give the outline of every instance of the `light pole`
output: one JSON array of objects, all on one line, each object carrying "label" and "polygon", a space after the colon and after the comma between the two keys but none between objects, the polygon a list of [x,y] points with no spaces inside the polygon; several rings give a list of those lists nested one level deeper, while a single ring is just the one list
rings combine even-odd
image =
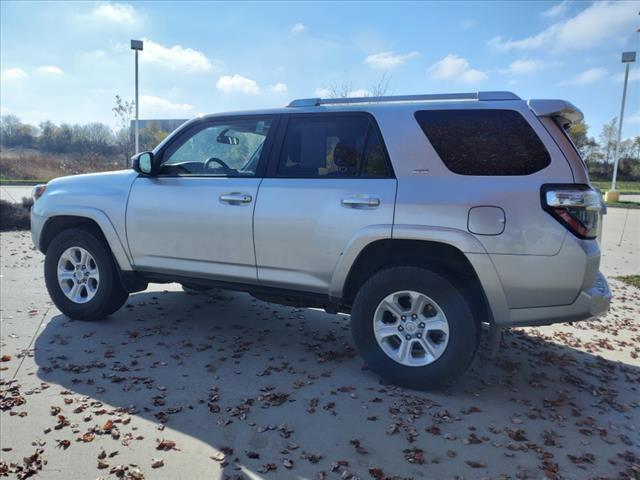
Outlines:
[{"label": "light pole", "polygon": [[619,153],[625,106],[627,88],[630,64],[636,61],[636,52],[632,51],[630,52],[623,52],[621,61],[625,64],[625,71],[623,91],[619,121],[615,151],[614,156],[614,165],[613,174],[610,192],[607,192],[607,201],[619,201],[619,195],[616,191],[616,183],[619,160]]},{"label": "light pole", "polygon": [[139,153],[139,106],[138,83],[138,52],[143,50],[143,41],[139,40],[131,40],[131,49],[135,51],[135,154]]}]

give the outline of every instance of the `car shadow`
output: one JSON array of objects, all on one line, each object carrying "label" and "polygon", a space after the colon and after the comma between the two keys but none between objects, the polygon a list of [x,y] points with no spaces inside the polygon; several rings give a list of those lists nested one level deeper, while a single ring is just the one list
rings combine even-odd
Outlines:
[{"label": "car shadow", "polygon": [[[131,295],[126,307],[102,322],[80,322],[61,315],[53,316],[35,340],[35,353],[39,379],[103,403],[106,409],[116,408],[133,418],[166,425],[209,446],[206,455],[216,457],[227,451],[223,473],[232,477],[241,473],[261,476],[272,462],[278,468],[277,478],[315,478],[319,471],[350,471],[368,479],[370,468],[381,468],[389,475],[424,478],[426,468],[412,457],[412,449],[424,450],[430,473],[473,475],[483,472],[462,460],[484,461],[498,454],[475,449],[472,458],[452,458],[452,447],[475,431],[476,438],[499,439],[505,445],[514,440],[509,432],[526,423],[527,441],[542,445],[546,430],[559,433],[568,447],[583,427],[595,431],[590,448],[604,438],[597,435],[597,426],[629,423],[629,402],[637,398],[640,369],[633,365],[611,361],[524,331],[508,332],[498,357],[492,360],[483,348],[467,373],[459,380],[436,392],[417,392],[386,385],[364,367],[351,342],[348,316],[270,304],[240,293],[222,292],[188,294],[178,291],[153,291]],[[504,473],[526,465],[540,476],[540,457],[534,449],[515,458],[496,456]],[[557,422],[558,418],[579,420],[598,415],[595,425],[579,426],[574,421]],[[107,416],[93,418],[85,427],[104,422]],[[479,441],[488,449],[497,450],[488,440]],[[294,464],[290,472],[284,464],[288,457]],[[171,434],[157,431],[158,439]],[[348,458],[348,465],[334,464]]]}]

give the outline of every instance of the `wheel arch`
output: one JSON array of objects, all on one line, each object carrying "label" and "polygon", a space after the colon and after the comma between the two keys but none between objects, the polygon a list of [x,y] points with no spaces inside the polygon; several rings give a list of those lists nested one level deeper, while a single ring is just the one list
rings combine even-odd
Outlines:
[{"label": "wheel arch", "polygon": [[468,298],[475,318],[481,321],[493,323],[493,312],[475,268],[465,254],[457,247],[441,241],[406,239],[384,239],[374,241],[366,245],[358,254],[347,275],[342,289],[341,302],[349,309],[360,287],[375,273],[386,268],[398,266],[418,266],[427,268],[448,278]]},{"label": "wheel arch", "polygon": [[106,243],[111,251],[115,261],[120,270],[124,271],[128,271],[132,270],[132,263],[127,252],[108,217],[102,212],[98,210],[89,208],[85,208],[83,212],[71,214],[64,213],[54,214],[48,217],[43,226],[40,236],[38,248],[45,254],[51,242],[60,232],[70,228],[80,228],[85,229],[95,234]]}]

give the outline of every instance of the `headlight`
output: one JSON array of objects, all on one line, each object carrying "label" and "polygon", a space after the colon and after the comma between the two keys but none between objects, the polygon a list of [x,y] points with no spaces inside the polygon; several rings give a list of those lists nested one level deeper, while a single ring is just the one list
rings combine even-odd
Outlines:
[{"label": "headlight", "polygon": [[34,199],[34,201],[37,201],[44,193],[47,187],[47,184],[39,184],[34,187],[32,191],[32,196]]}]

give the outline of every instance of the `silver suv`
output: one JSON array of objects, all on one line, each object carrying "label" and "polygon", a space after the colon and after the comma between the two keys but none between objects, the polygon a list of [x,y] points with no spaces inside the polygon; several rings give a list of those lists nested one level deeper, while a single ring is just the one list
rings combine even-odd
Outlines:
[{"label": "silver suv", "polygon": [[368,366],[390,382],[413,388],[429,388],[463,373],[476,353],[482,323],[498,331],[504,327],[576,321],[604,314],[610,303],[609,285],[599,270],[600,195],[589,186],[588,171],[564,130],[583,115],[566,100],[523,100],[509,91],[479,93],[336,99],[300,99],[281,109],[200,116],[185,123],[152,151],[134,156],[132,170],[60,178],[36,189],[31,219],[33,242],[45,255],[45,279],[50,296],[62,313],[77,319],[100,319],[120,309],[130,293],[144,290],[148,283],[178,282],[191,289],[222,288],[246,291],[263,300],[300,307],[320,307],[329,312],[350,312],[354,341]]}]

